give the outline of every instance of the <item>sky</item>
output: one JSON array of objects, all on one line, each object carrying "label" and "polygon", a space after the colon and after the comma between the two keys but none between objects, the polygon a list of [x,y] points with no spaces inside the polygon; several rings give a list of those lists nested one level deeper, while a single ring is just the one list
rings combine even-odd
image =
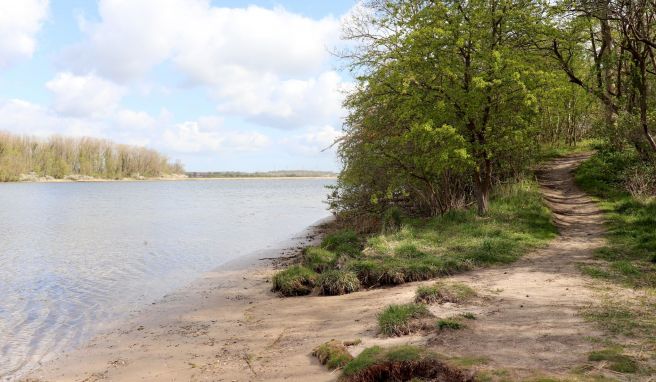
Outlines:
[{"label": "sky", "polygon": [[339,69],[344,65],[330,53],[338,47],[342,21],[356,5],[356,0],[97,0],[0,0],[0,130],[36,136],[55,134],[107,138],[116,142],[147,146],[183,162],[189,171],[258,171],[292,169],[339,170],[334,149],[325,150],[340,134],[345,113],[341,105],[344,95],[353,86],[349,73]]}]

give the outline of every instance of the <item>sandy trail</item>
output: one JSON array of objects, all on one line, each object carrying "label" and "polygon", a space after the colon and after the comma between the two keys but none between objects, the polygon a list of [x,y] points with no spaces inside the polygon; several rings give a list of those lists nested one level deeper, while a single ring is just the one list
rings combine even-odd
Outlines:
[{"label": "sandy trail", "polygon": [[423,343],[448,356],[484,357],[489,360],[487,367],[508,369],[517,378],[539,371],[547,374],[564,375],[572,368],[585,362],[587,353],[594,349],[587,337],[602,335],[578,315],[579,309],[594,302],[594,295],[576,265],[589,259],[592,251],[603,244],[603,230],[601,213],[590,199],[574,186],[572,172],[587,155],[576,155],[551,161],[538,172],[543,193],[554,213],[561,235],[546,248],[534,251],[512,265],[478,270],[450,278],[471,285],[482,297],[467,306],[448,304],[430,307],[437,316],[447,316],[461,312],[474,312],[479,317],[464,330],[445,333],[389,339],[376,336],[376,315],[385,305],[412,301],[418,283],[333,297],[274,298],[268,282],[273,270],[268,266],[211,273],[189,288],[172,295],[124,325],[122,329],[98,337],[84,347],[43,366],[31,378],[47,381],[95,381],[99,380],[128,381],[253,381],[268,380],[307,381],[334,381],[338,374],[327,372],[310,354],[312,348],[333,338],[345,340],[360,338],[364,341],[353,352],[374,344]]}]

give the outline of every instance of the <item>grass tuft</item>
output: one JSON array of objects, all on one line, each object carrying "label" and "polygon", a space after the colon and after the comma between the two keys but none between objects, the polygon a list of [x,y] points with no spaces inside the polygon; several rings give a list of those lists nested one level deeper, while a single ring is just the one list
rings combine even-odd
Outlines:
[{"label": "grass tuft", "polygon": [[327,235],[322,241],[321,247],[325,249],[333,252],[339,255],[346,255],[350,257],[357,257],[361,254],[362,246],[360,239],[355,231],[350,229],[343,229]]},{"label": "grass tuft", "polygon": [[272,284],[273,284],[272,291],[277,292],[284,296],[300,296],[310,294],[314,288],[318,275],[317,273],[310,269],[300,265],[296,265],[276,273],[273,277]]},{"label": "grass tuft", "polygon": [[452,283],[438,282],[431,285],[417,287],[415,297],[415,302],[428,304],[435,303],[443,303],[448,302],[457,303],[461,303],[470,299],[476,296],[476,292],[468,286],[462,283]]},{"label": "grass tuft", "polygon": [[391,305],[378,315],[378,321],[380,332],[389,336],[399,336],[408,334],[412,332],[414,328],[413,321],[414,320],[430,317],[431,315],[426,305],[422,304],[408,303],[410,304],[396,305]]},{"label": "grass tuft", "polygon": [[437,328],[441,330],[459,330],[464,328],[464,324],[457,319],[459,318],[449,318],[445,319],[439,319],[437,322]]},{"label": "grass tuft", "polygon": [[639,369],[637,362],[631,357],[622,354],[620,349],[614,348],[610,348],[597,351],[594,351],[589,354],[588,360],[593,362],[608,361],[607,369],[621,373],[636,373]]},{"label": "grass tuft", "polygon": [[319,346],[313,350],[312,355],[318,358],[319,362],[330,369],[342,368],[352,360],[353,358],[346,348],[345,345],[340,342],[335,340],[331,340]]},{"label": "grass tuft", "polygon": [[337,258],[336,254],[330,251],[323,248],[317,247],[309,247],[305,249],[304,254],[303,262],[305,266],[315,271],[320,273],[328,269],[331,269],[335,264]]},{"label": "grass tuft", "polygon": [[351,293],[359,290],[361,286],[360,282],[356,275],[353,272],[337,270],[328,270],[320,275],[317,280],[317,285],[322,295],[341,295]]}]

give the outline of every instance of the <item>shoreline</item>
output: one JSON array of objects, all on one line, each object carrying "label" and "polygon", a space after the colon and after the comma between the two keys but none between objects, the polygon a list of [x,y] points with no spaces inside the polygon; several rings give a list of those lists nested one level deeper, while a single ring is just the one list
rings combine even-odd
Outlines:
[{"label": "shoreline", "polygon": [[[93,366],[101,369],[105,362],[99,360],[95,362],[97,356],[101,360],[105,354],[102,348],[97,346],[98,343],[117,341],[121,344],[126,335],[132,341],[137,339],[144,328],[159,325],[160,328],[172,326],[177,328],[175,332],[191,330],[195,332],[194,325],[178,325],[180,317],[194,313],[213,290],[225,298],[222,305],[214,307],[218,312],[229,313],[234,305],[243,305],[247,301],[243,293],[232,293],[248,289],[251,281],[295,261],[306,246],[318,244],[325,231],[326,227],[335,219],[331,216],[319,220],[285,240],[263,249],[257,250],[239,258],[233,259],[201,274],[189,284],[165,295],[161,298],[141,307],[137,311],[118,321],[107,324],[107,328],[99,332],[81,346],[45,359],[38,368],[10,376],[0,376],[0,380],[33,382],[62,380],[69,381],[94,381],[105,379],[106,371],[91,371],[82,376],[86,372],[75,369]],[[107,365],[115,367],[125,362],[120,356],[115,359],[108,361]],[[52,373],[56,370],[61,370],[64,374]],[[196,337],[197,331],[190,335]],[[266,292],[273,294],[267,287]],[[73,376],[68,371],[74,371]],[[269,283],[267,277],[265,284]]]}]

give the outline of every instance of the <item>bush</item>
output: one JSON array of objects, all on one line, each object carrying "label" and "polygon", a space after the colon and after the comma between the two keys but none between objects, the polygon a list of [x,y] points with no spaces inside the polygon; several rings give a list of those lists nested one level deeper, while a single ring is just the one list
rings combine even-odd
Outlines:
[{"label": "bush", "polygon": [[335,369],[343,367],[353,359],[353,358],[344,345],[340,341],[332,340],[321,345],[313,350],[312,355],[317,357],[319,361],[322,365],[326,365],[330,369]]},{"label": "bush", "polygon": [[356,275],[353,272],[337,270],[327,270],[318,277],[317,284],[322,295],[341,295],[351,293],[359,290],[361,286],[360,282]]},{"label": "bush", "polygon": [[313,270],[320,273],[335,266],[336,258],[337,258],[336,254],[328,250],[318,247],[309,247],[305,249],[304,258],[304,265]]},{"label": "bush", "polygon": [[474,378],[455,368],[448,366],[433,353],[419,347],[408,345],[403,345],[385,349],[378,346],[367,348],[345,366],[339,381],[346,382],[399,381],[424,380],[447,381],[456,382],[473,382]]},{"label": "bush", "polygon": [[298,296],[310,294],[315,286],[318,274],[312,270],[300,265],[296,265],[278,272],[274,275],[272,280],[273,286],[272,290],[278,292],[284,296]]},{"label": "bush", "polygon": [[426,306],[427,305],[410,303],[409,304],[397,305],[389,305],[384,311],[378,315],[378,321],[380,332],[390,336],[399,336],[411,333],[414,327],[412,320],[414,320],[432,316]]},{"label": "bush", "polygon": [[362,249],[360,240],[356,232],[350,229],[343,229],[327,235],[322,242],[321,247],[330,251],[334,252],[338,255],[347,255],[351,257],[356,257],[360,255]]},{"label": "bush", "polygon": [[437,302],[440,303],[450,302],[455,303],[460,303],[470,299],[476,296],[476,292],[465,284],[459,283],[447,283],[439,282],[432,285],[418,287],[415,296],[415,302],[428,304]]}]

